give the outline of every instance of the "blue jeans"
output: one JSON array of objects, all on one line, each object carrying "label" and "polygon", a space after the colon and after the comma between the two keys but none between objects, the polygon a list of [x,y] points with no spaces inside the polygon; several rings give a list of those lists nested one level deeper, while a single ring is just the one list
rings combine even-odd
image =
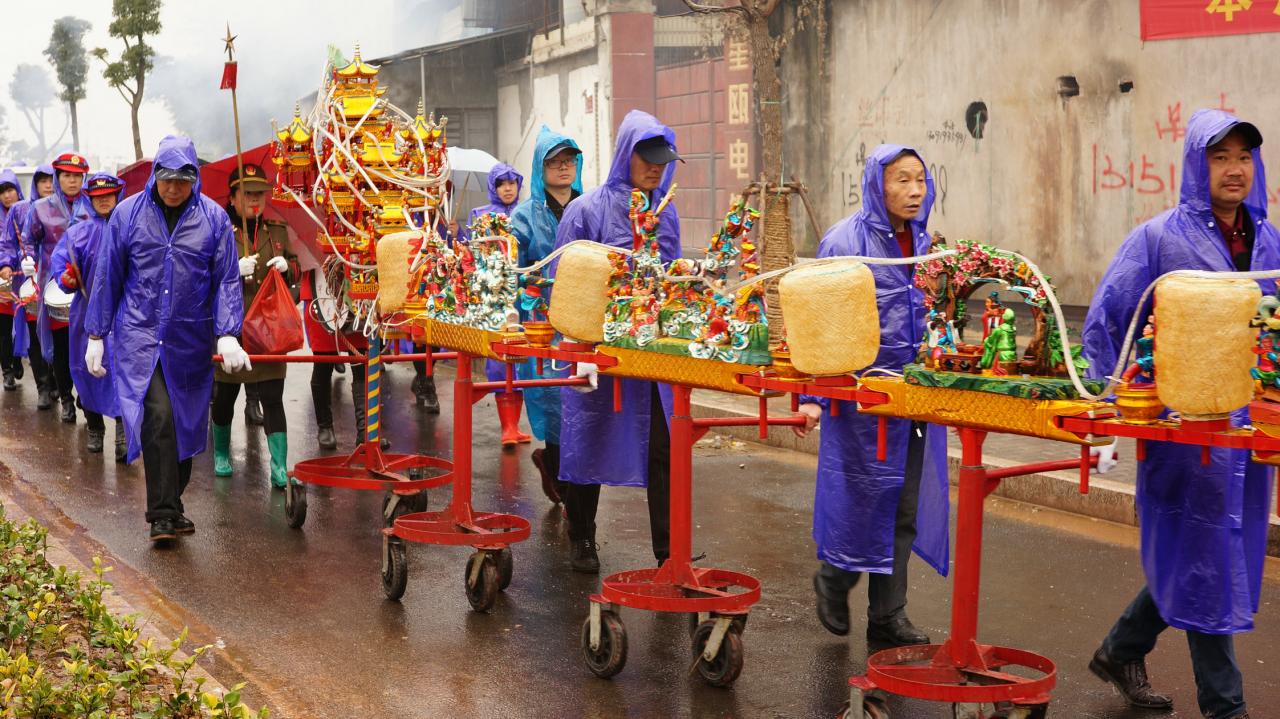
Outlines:
[{"label": "blue jeans", "polygon": [[[1243,694],[1243,679],[1235,658],[1232,634],[1209,634],[1192,631],[1186,631],[1197,689],[1197,699],[1202,714],[1213,719],[1229,719],[1244,713],[1246,707]],[[1127,663],[1140,660],[1153,650],[1159,636],[1168,626],[1161,616],[1148,589],[1144,586],[1113,627],[1103,643],[1103,651],[1116,663]]]}]

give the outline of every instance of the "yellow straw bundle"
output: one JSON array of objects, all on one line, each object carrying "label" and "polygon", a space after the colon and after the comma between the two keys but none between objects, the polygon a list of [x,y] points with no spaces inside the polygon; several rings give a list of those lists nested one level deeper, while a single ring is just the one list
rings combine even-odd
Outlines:
[{"label": "yellow straw bundle", "polygon": [[779,283],[779,293],[792,363],[802,373],[818,376],[842,374],[859,370],[870,365],[878,354],[880,342],[880,329],[873,276],[869,268],[854,259],[799,268],[783,276]]},{"label": "yellow straw bundle", "polygon": [[578,244],[570,247],[560,256],[550,303],[548,319],[558,332],[575,340],[596,343],[602,342],[604,318],[609,301],[608,293],[611,268],[609,247],[597,244]]}]

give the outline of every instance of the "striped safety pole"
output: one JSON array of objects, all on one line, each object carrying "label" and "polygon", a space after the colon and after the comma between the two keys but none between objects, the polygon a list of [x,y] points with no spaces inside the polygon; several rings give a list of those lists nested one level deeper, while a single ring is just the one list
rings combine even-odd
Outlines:
[{"label": "striped safety pole", "polygon": [[380,384],[382,368],[381,356],[382,338],[376,334],[369,338],[366,375],[367,379],[366,434],[366,441],[377,446],[380,440]]}]

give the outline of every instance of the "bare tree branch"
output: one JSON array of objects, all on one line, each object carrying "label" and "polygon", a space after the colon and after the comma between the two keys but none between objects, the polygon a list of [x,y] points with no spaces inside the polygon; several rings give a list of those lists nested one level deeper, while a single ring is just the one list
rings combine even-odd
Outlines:
[{"label": "bare tree branch", "polygon": [[706,5],[692,0],[683,0],[684,4],[693,12],[703,14],[717,14],[735,12],[739,13],[744,20],[750,20],[752,15],[751,10],[743,5],[721,6]]}]

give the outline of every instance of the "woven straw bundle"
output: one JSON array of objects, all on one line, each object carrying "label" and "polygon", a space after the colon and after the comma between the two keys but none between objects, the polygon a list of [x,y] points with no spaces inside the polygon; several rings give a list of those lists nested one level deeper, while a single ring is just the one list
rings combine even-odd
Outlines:
[{"label": "woven straw bundle", "polygon": [[410,231],[391,234],[379,239],[377,245],[377,269],[379,285],[378,298],[380,314],[386,316],[402,309],[409,293],[411,252],[410,242],[420,238],[422,233]]},{"label": "woven straw bundle", "polygon": [[1249,325],[1262,293],[1254,281],[1176,277],[1161,279],[1155,290],[1156,339],[1154,353],[1155,373],[1158,396],[1165,405],[1190,419],[1207,419],[1223,416],[1247,404],[1252,398],[1253,382],[1249,372],[1257,357],[1251,352],[1258,331]]},{"label": "woven straw bundle", "polygon": [[604,339],[603,328],[605,313],[609,303],[608,290],[610,271],[609,248],[602,244],[574,244],[560,256],[548,314],[549,322],[564,336],[580,341],[599,343]]},{"label": "woven straw bundle", "polygon": [[800,372],[816,376],[844,374],[865,368],[873,362],[879,351],[880,329],[873,276],[869,268],[855,259],[802,267],[783,276],[779,283],[779,291],[792,363]]}]

